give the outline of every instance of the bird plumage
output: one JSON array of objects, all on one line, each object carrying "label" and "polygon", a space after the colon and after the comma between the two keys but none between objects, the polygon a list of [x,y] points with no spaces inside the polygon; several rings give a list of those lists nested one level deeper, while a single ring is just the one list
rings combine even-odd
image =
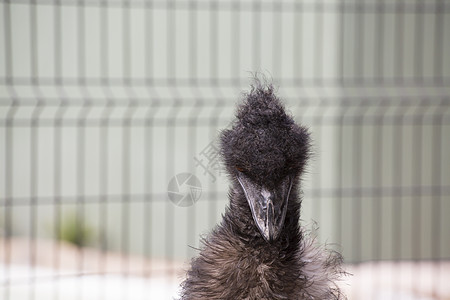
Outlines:
[{"label": "bird plumage", "polygon": [[299,225],[301,198],[298,191],[301,176],[310,155],[310,139],[307,129],[297,125],[285,111],[280,101],[276,96],[271,85],[257,83],[247,95],[245,100],[238,108],[235,120],[231,129],[223,131],[220,137],[222,155],[231,183],[229,194],[230,202],[219,225],[203,240],[203,246],[198,256],[192,260],[191,267],[183,284],[181,296],[183,300],[218,299],[339,299],[343,297],[335,282],[342,273],[340,268],[341,256],[316,245],[314,241]]}]

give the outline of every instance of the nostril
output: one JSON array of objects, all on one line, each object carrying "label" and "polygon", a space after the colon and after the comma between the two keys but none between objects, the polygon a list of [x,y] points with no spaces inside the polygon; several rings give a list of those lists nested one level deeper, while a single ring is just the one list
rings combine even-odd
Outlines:
[{"label": "nostril", "polygon": [[274,199],[274,194],[272,193],[268,190],[264,188],[263,188],[261,192],[261,194],[266,201],[266,202],[270,201],[272,204]]}]

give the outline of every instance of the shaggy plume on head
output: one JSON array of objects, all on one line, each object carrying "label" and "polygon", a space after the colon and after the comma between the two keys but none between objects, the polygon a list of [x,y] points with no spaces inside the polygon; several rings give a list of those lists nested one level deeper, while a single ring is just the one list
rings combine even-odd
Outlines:
[{"label": "shaggy plume on head", "polygon": [[285,111],[280,101],[275,94],[272,86],[264,86],[258,83],[253,88],[242,105],[238,109],[236,119],[231,130],[224,130],[221,136],[221,148],[226,167],[230,174],[235,174],[237,170],[246,173],[256,181],[268,185],[275,184],[285,176],[289,174],[296,175],[300,174],[304,167],[309,154],[309,135],[306,128],[296,125],[294,121]]},{"label": "shaggy plume on head", "polygon": [[299,224],[301,199],[298,193],[299,180],[309,155],[309,136],[306,129],[296,124],[286,112],[271,85],[258,84],[253,87],[237,110],[236,118],[231,129],[224,130],[221,135],[221,151],[231,182],[228,206],[221,222],[203,241],[204,245],[198,257],[193,259],[185,281],[182,285],[182,300],[220,299],[225,300],[258,300],[339,299],[343,298],[339,289],[334,282],[342,273],[340,267],[341,256],[316,245],[314,240],[304,233]]}]

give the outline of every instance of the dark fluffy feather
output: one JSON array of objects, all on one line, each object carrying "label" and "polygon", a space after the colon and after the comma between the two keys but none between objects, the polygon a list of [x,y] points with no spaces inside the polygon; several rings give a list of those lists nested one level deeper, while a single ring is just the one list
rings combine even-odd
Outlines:
[{"label": "dark fluffy feather", "polygon": [[[300,208],[301,200],[297,191],[301,175],[310,153],[309,135],[306,129],[295,124],[293,120],[285,111],[270,85],[256,84],[237,111],[236,119],[231,129],[223,131],[221,138],[221,148],[224,161],[232,182],[229,194],[230,203],[226,210],[221,222],[203,241],[204,245],[198,257],[193,259],[185,281],[182,285],[182,299],[226,299],[339,299],[343,297],[334,282],[342,273],[340,269],[341,255],[316,246],[313,239],[306,235],[299,226]],[[286,175],[294,175],[296,179],[290,195],[284,227],[277,241],[270,244],[263,239],[254,222],[242,189],[235,179],[236,169],[244,172],[256,182],[267,185],[275,185]]]},{"label": "dark fluffy feather", "polygon": [[275,95],[272,86],[264,86],[257,84],[247,96],[245,101],[238,109],[235,122],[232,129],[223,131],[221,137],[221,149],[229,174],[234,174],[236,166],[241,168],[258,182],[268,184],[276,184],[281,178],[290,173],[295,174],[300,174],[309,155],[309,135],[306,128],[297,126],[291,117],[287,115],[280,101]]}]

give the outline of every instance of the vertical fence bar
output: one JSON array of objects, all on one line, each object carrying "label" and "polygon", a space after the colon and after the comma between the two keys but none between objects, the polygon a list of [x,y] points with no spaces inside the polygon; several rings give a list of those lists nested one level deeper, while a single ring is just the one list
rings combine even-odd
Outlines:
[{"label": "vertical fence bar", "polygon": [[175,69],[177,60],[176,56],[176,52],[175,50],[177,46],[176,41],[177,34],[175,28],[176,28],[175,9],[176,4],[175,0],[168,0],[166,4],[167,30],[168,34],[166,48],[168,53],[167,54],[166,66],[169,82],[175,83],[176,79],[175,76],[176,74]]},{"label": "vertical fence bar", "polygon": [[152,169],[153,155],[153,124],[154,118],[152,114],[153,112],[153,105],[148,105],[148,111],[145,118],[144,142],[144,159],[145,165],[144,176],[145,198],[143,213],[144,225],[143,235],[144,245],[143,254],[146,259],[146,263],[144,267],[144,275],[148,280],[152,275],[152,264],[147,262],[152,256],[152,238],[151,231],[152,227],[153,205],[154,198],[152,193],[153,183]]},{"label": "vertical fence bar", "polygon": [[394,56],[394,69],[393,80],[394,84],[400,84],[404,83],[403,73],[403,67],[404,33],[404,0],[398,0],[397,7],[394,14],[395,26]]},{"label": "vertical fence bar", "polygon": [[54,132],[53,131],[54,139],[54,176],[53,184],[54,200],[54,219],[53,238],[55,242],[53,257],[53,268],[56,274],[54,291],[53,292],[53,300],[58,300],[60,292],[59,288],[60,284],[60,279],[61,251],[60,244],[61,240],[62,208],[62,191],[61,186],[63,181],[62,158],[62,126],[64,114],[67,108],[67,104],[65,100],[66,95],[62,87],[62,67],[63,63],[62,42],[62,28],[61,5],[60,0],[55,0],[54,5],[54,41],[55,64],[54,65],[54,84],[57,88],[58,94],[60,98],[57,109],[55,113]]},{"label": "vertical fence bar", "polygon": [[[324,19],[323,12],[323,4],[319,0],[314,6],[314,27],[316,39],[315,38],[313,47],[315,55],[314,58],[312,84],[319,89],[323,86],[324,81],[322,69],[323,65],[323,28]],[[318,193],[312,193],[312,216],[320,225],[322,218],[322,192],[321,194],[322,178],[321,167],[322,158],[320,157],[316,162],[316,176],[311,178],[312,183],[312,189]],[[318,115],[314,117],[314,123],[317,124],[315,131],[318,141],[316,145],[318,147],[320,146],[323,135],[323,127],[324,109],[319,101],[317,104],[318,108]],[[320,230],[317,230],[317,237],[320,242],[321,239],[321,234]],[[319,153],[325,153],[319,150]],[[318,100],[322,102],[322,99]]]},{"label": "vertical fence bar", "polygon": [[[411,162],[412,168],[411,186],[413,187],[412,204],[412,214],[410,222],[412,233],[412,240],[411,244],[412,254],[412,258],[416,263],[417,269],[421,266],[417,263],[422,255],[422,231],[421,233],[422,221],[421,214],[423,206],[422,205],[422,194],[423,190],[422,188],[423,184],[422,179],[423,143],[423,138],[424,120],[422,115],[413,115],[412,125],[414,130],[411,148],[412,150],[412,158]],[[416,276],[422,277],[421,270],[418,270],[418,274],[411,277],[412,279]],[[422,113],[418,107],[417,111]],[[414,282],[412,282],[413,286]]]},{"label": "vertical fence bar", "polygon": [[[122,120],[122,168],[123,172],[122,177],[122,192],[123,198],[121,216],[121,222],[122,226],[121,231],[121,248],[122,260],[121,273],[127,280],[130,272],[129,258],[130,250],[130,208],[132,204],[130,200],[130,185],[131,169],[130,171],[131,157],[130,148],[132,144],[131,137],[131,123],[135,105],[134,102],[134,94],[131,88],[131,59],[130,55],[132,45],[131,40],[130,7],[130,3],[128,0],[123,3],[122,12],[123,29],[122,32],[122,64],[124,72],[123,73],[124,77],[122,79],[128,102]],[[127,295],[125,290],[125,295]]]},{"label": "vertical fence bar", "polygon": [[302,58],[303,54],[302,49],[302,31],[303,27],[301,23],[303,19],[302,16],[302,2],[299,1],[294,3],[294,12],[293,31],[292,29],[293,35],[293,68],[294,84],[297,86],[301,84],[302,72]]},{"label": "vertical fence bar", "polygon": [[53,211],[54,215],[53,219],[54,223],[53,230],[53,238],[55,242],[53,250],[53,267],[55,274],[55,284],[53,292],[53,299],[55,300],[59,299],[59,295],[60,265],[60,256],[61,224],[61,217],[62,195],[61,191],[62,175],[62,151],[61,147],[62,143],[62,138],[61,127],[64,110],[61,106],[65,104],[59,103],[55,117],[53,136],[54,146],[54,162],[53,167],[54,167],[53,190],[54,196]]},{"label": "vertical fence bar", "polygon": [[253,56],[252,65],[252,69],[255,71],[260,71],[261,65],[261,49],[260,51],[261,43],[261,32],[260,28],[261,20],[261,3],[257,1],[253,2],[251,12],[252,10],[252,58]]},{"label": "vertical fence bar", "polygon": [[[393,55],[393,84],[401,85],[403,82],[403,50],[404,16],[403,9],[404,2],[404,0],[398,1],[397,6],[394,11],[394,38],[393,53],[390,54]],[[401,215],[400,208],[402,208],[402,193],[401,190],[397,200],[393,200],[389,205],[392,212],[392,224],[399,225],[398,220],[401,220]],[[398,133],[395,129],[395,121],[394,124],[394,129],[393,136],[395,140],[393,140],[393,158],[398,159],[396,154],[400,155],[399,149],[401,135],[397,136]],[[401,240],[395,240],[394,236],[397,237],[398,231],[393,227],[394,231],[392,237],[392,253],[399,253],[401,250]],[[399,180],[400,178],[396,172],[402,173],[398,168],[392,171],[396,177],[392,177],[395,185],[395,180]],[[392,266],[391,274],[392,278],[395,278],[396,267]],[[392,199],[396,199],[396,195],[395,191],[392,191]],[[404,120],[404,114],[401,118],[397,117],[394,117],[394,121],[399,119]],[[395,215],[400,212],[400,217]],[[396,164],[401,164],[398,160]],[[403,274],[403,268],[400,273]],[[397,182],[401,184],[401,180]],[[403,131],[398,132],[402,133]]]},{"label": "vertical fence bar", "polygon": [[[320,183],[320,164],[321,160],[319,157],[314,163],[313,171],[311,173],[310,179],[309,179],[312,193],[311,191],[310,195],[309,200],[311,204],[311,219],[312,223],[311,225],[311,229],[314,233],[315,237],[320,240],[320,232],[318,229],[320,218],[320,198],[319,193],[317,187]],[[319,130],[319,126],[316,126],[313,132],[309,133],[312,135],[313,145],[314,148],[318,148],[320,144],[321,135],[321,131]],[[313,122],[317,124],[316,120],[320,118],[314,114],[312,118]],[[295,115],[305,114],[298,109]],[[315,155],[320,156],[320,151],[321,150],[317,150],[319,153],[315,153]]]},{"label": "vertical fence bar", "polygon": [[[372,252],[375,260],[380,260],[382,252],[382,244],[381,242],[383,237],[381,228],[383,215],[381,194],[382,188],[382,151],[384,142],[383,135],[383,124],[386,113],[386,109],[382,109],[379,113],[377,110],[373,131],[374,130],[372,142],[373,147],[373,155],[372,159],[373,163],[373,181],[372,206],[373,213],[372,232]],[[379,87],[382,83],[384,70],[383,66],[385,31],[385,13],[384,0],[377,0],[376,4],[378,8],[375,14],[374,37],[375,53],[373,58],[374,64],[374,85]]]},{"label": "vertical fence bar", "polygon": [[[352,255],[352,259],[356,264],[357,271],[360,266],[358,265],[361,261],[361,227],[362,225],[361,220],[362,204],[361,206],[362,196],[361,190],[362,186],[362,182],[361,178],[362,174],[362,139],[361,126],[363,118],[361,114],[361,108],[358,106],[356,116],[349,116],[350,122],[349,122],[352,126],[351,139],[352,147],[351,178],[351,186],[350,197],[352,205],[351,212],[352,218],[351,225],[352,227],[351,232],[352,236],[351,241]],[[352,290],[352,294],[356,298],[360,288],[356,285]]]},{"label": "vertical fence bar", "polygon": [[[204,105],[202,98],[198,90],[198,75],[197,68],[198,62],[197,55],[198,31],[197,20],[197,2],[190,2],[190,6],[188,22],[189,30],[189,75],[196,101],[192,106],[191,111],[188,117],[187,136],[189,137],[188,144],[188,150],[186,153],[186,158],[188,162],[188,169],[190,173],[194,174],[195,172],[194,158],[196,154],[196,147],[198,138],[197,135],[198,117],[201,109]],[[197,213],[195,207],[189,207],[188,216],[186,220],[186,231],[187,241],[189,245],[196,240]],[[191,257],[191,248],[186,246],[186,257]]]},{"label": "vertical fence bar", "polygon": [[109,157],[110,153],[109,149],[110,137],[109,125],[111,112],[114,107],[114,100],[110,91],[109,72],[109,66],[108,61],[110,53],[109,48],[109,5],[107,0],[103,0],[101,4],[99,12],[99,39],[100,43],[99,52],[99,67],[101,80],[100,83],[102,92],[105,96],[106,100],[101,112],[99,136],[99,180],[100,202],[98,214],[99,214],[98,222],[100,237],[100,247],[101,257],[99,260],[99,272],[102,276],[101,284],[102,288],[99,297],[102,299],[107,299],[106,294],[108,263],[106,254],[110,245],[108,240],[109,230],[108,225],[110,208],[109,203],[110,199],[108,195],[110,186],[109,183]]},{"label": "vertical fence bar", "polygon": [[[144,267],[144,275],[147,280],[145,282],[147,283],[152,274],[153,265],[148,262],[152,256],[152,249],[153,241],[151,233],[152,226],[153,206],[154,199],[153,192],[153,187],[152,164],[154,160],[153,142],[154,114],[156,110],[155,104],[156,100],[152,96],[149,90],[150,100],[150,104],[147,105],[147,112],[145,116],[144,141],[144,160],[145,164],[144,173],[144,180],[145,204],[143,211],[144,225],[143,235],[144,245],[143,253],[146,259],[146,263]],[[154,14],[153,5],[153,1],[147,1],[146,6],[144,28],[145,39],[144,43],[145,63],[145,74],[147,89],[152,85],[153,69],[154,64],[152,46],[154,46],[153,40],[154,30],[154,24],[153,20]]]},{"label": "vertical fence bar", "polygon": [[283,5],[283,1],[274,1],[272,4],[273,23],[272,38],[272,63],[273,75],[276,82],[282,81],[282,76],[283,72],[282,67],[281,53],[282,39],[282,25]]},{"label": "vertical fence bar", "polygon": [[375,76],[374,81],[375,85],[379,85],[382,83],[384,70],[383,65],[384,49],[384,45],[385,17],[384,18],[385,11],[384,4],[384,0],[377,0],[377,7],[379,7],[376,13],[375,24],[374,28],[375,32],[374,34],[375,44],[374,42],[376,48],[374,58],[374,72]]},{"label": "vertical fence bar", "polygon": [[[175,153],[176,139],[175,141],[176,133],[176,123],[179,111],[180,99],[174,99],[173,106],[168,114],[166,126],[167,126],[167,131],[168,133],[166,143],[167,155],[168,159],[167,164],[167,177],[169,178],[176,175],[176,167],[174,163],[175,159]],[[168,203],[166,204],[165,221],[165,238],[166,236],[165,245],[165,251],[169,273],[172,282],[173,282],[175,274],[173,267],[172,261],[170,261],[174,259],[174,239],[175,235],[174,218],[174,207]]]},{"label": "vertical fence bar", "polygon": [[424,9],[422,0],[415,3],[415,12],[414,16],[415,18],[414,22],[415,26],[415,31],[414,38],[415,36],[414,55],[414,78],[413,82],[422,83],[424,79],[423,68],[424,50],[423,52],[424,30],[424,15],[423,11]]},{"label": "vertical fence bar", "polygon": [[[177,2],[170,0],[172,1],[167,2],[167,29],[168,33],[167,42],[168,51],[167,60],[167,70],[169,82],[173,83],[171,96],[173,100],[173,105],[167,116],[167,130],[168,134],[166,144],[168,163],[167,161],[168,178],[176,175],[175,156],[176,138],[176,131],[179,109],[181,100],[178,96],[176,89],[177,78],[175,73],[176,53],[175,49],[177,36],[176,29],[176,20],[175,15],[176,11],[175,7]],[[166,220],[166,234],[165,249],[167,262],[167,266],[169,270],[170,281],[174,282],[175,272],[172,261],[174,257],[175,234],[174,207],[167,203],[165,216]]]},{"label": "vertical fence bar", "polygon": [[365,25],[364,18],[366,15],[356,10],[353,16],[354,22],[354,35],[353,50],[355,57],[354,56],[353,74],[352,83],[356,85],[363,83],[365,74],[364,73],[364,55],[365,51],[364,36],[363,34],[365,30]]},{"label": "vertical fence bar", "polygon": [[[86,174],[86,121],[89,110],[90,101],[85,88],[86,80],[86,72],[85,33],[86,27],[85,8],[85,4],[84,0],[79,0],[76,7],[77,41],[77,84],[83,97],[82,107],[77,116],[76,133],[76,146],[77,151],[75,157],[77,163],[76,174],[76,218],[75,220],[77,228],[76,235],[76,240],[78,240],[78,254],[77,261],[79,274],[84,274],[84,264],[85,260],[84,249],[87,237],[85,236],[84,229],[86,225],[85,214],[86,206],[85,202],[86,188],[85,180]],[[80,288],[77,288],[77,298],[81,300],[84,295],[84,280],[80,280]]]},{"label": "vertical fence bar", "polygon": [[[212,84],[216,89],[215,96],[217,100],[221,98],[220,92],[218,87],[219,79],[219,31],[220,33],[219,24],[219,19],[218,2],[211,1],[208,7],[208,11],[211,24],[209,35],[209,39],[211,52],[210,57],[210,73],[213,79]],[[214,187],[208,200],[208,225],[213,226],[216,221],[215,215],[217,211],[217,192]],[[217,123],[218,119],[211,115],[209,119],[210,129],[216,128]],[[213,141],[215,137],[215,131],[213,135],[209,130],[209,141]]]},{"label": "vertical fence bar", "polygon": [[338,20],[339,24],[337,24],[336,29],[336,33],[338,42],[337,53],[337,82],[341,87],[345,82],[344,74],[345,66],[345,47],[346,45],[344,41],[345,35],[345,0],[340,0],[338,3],[339,10],[338,11]]},{"label": "vertical fence bar", "polygon": [[[356,189],[356,193],[352,193],[352,196],[355,197],[353,206],[356,212],[355,216],[356,230],[354,238],[355,261],[362,262],[362,249],[363,245],[362,228],[362,205],[363,171],[363,142],[362,127],[365,123],[365,113],[367,109],[364,88],[361,88],[360,93],[363,95],[358,95],[358,99],[360,96],[361,105],[357,107],[354,119],[354,125],[353,139],[356,149],[356,154],[354,158],[354,162],[357,161],[353,171],[354,177],[354,186]],[[354,24],[355,28],[354,37],[354,52],[355,56],[354,73],[352,82],[358,85],[364,82],[365,72],[364,65],[365,42],[364,44],[365,18],[366,15],[356,10],[354,16]]]},{"label": "vertical fence bar", "polygon": [[[432,122],[434,129],[432,132],[432,151],[430,151],[431,157],[431,166],[432,170],[431,175],[431,195],[433,204],[432,207],[432,223],[430,235],[431,235],[431,254],[433,258],[441,258],[441,243],[440,239],[442,234],[441,225],[442,192],[442,160],[442,122],[443,118],[439,111],[440,106],[439,104],[438,109],[434,110]],[[439,286],[441,282],[442,271],[438,264],[434,261],[433,272],[435,274],[436,278],[433,285],[432,290],[433,295],[437,295],[440,290]],[[441,104],[444,102],[441,99]]]},{"label": "vertical fence bar", "polygon": [[3,271],[5,279],[4,282],[4,299],[10,300],[10,287],[11,249],[12,227],[12,221],[13,205],[12,201],[13,197],[12,192],[12,181],[13,171],[12,164],[13,160],[12,142],[13,144],[12,123],[15,112],[17,109],[14,104],[8,109],[7,118],[5,121],[6,128],[5,129],[5,166],[4,170],[5,174],[5,194],[4,217],[4,262],[5,266]]},{"label": "vertical fence bar", "polygon": [[372,136],[372,154],[373,152],[372,160],[373,172],[372,191],[371,198],[373,215],[372,228],[372,254],[375,260],[380,260],[382,247],[381,243],[382,237],[381,231],[382,217],[382,209],[381,211],[382,204],[381,200],[382,180],[381,163],[382,165],[382,152],[384,141],[382,137],[383,126],[383,122],[386,110],[382,109],[376,112]]},{"label": "vertical fence bar", "polygon": [[11,284],[10,280],[11,270],[11,239],[13,234],[12,229],[13,199],[13,191],[12,187],[13,179],[13,161],[14,157],[13,153],[13,122],[17,109],[17,101],[15,97],[15,92],[12,86],[13,72],[12,30],[11,25],[11,3],[4,3],[3,14],[4,12],[4,36],[5,38],[4,45],[6,81],[10,88],[8,90],[13,94],[10,105],[6,112],[5,125],[5,166],[4,170],[5,182],[5,196],[4,219],[4,274],[5,278],[4,285],[4,300],[10,300],[11,293]]},{"label": "vertical fence bar", "polygon": [[323,48],[323,34],[324,12],[323,8],[324,4],[320,1],[315,2],[315,29],[316,37],[314,40],[315,57],[314,60],[314,77],[313,81],[317,86],[324,82],[323,73],[323,57],[324,53]]},{"label": "vertical fence bar", "polygon": [[[344,124],[346,108],[342,106],[337,111],[336,134],[335,159],[336,163],[335,182],[337,192],[336,195],[336,204],[335,208],[336,220],[335,232],[336,242],[339,245],[343,245],[343,239],[344,235],[343,230],[343,221],[342,217],[343,211],[343,173],[344,145],[343,141],[344,135]],[[338,23],[336,27],[336,32],[338,44],[337,51],[337,74],[336,82],[341,87],[345,87],[345,66],[346,46],[345,39],[346,35],[345,24],[345,7],[346,3],[345,0],[340,0],[338,3]]]},{"label": "vertical fence bar", "polygon": [[232,62],[231,69],[232,79],[236,85],[239,81],[240,75],[243,70],[240,70],[241,62],[240,53],[241,47],[240,43],[241,35],[240,31],[241,23],[241,12],[240,14],[241,8],[241,2],[235,2],[232,4],[231,25],[231,42],[230,47],[231,51],[231,64]]},{"label": "vertical fence bar", "polygon": [[336,143],[335,148],[335,160],[336,164],[335,177],[334,175],[335,180],[336,194],[335,217],[336,221],[335,228],[335,240],[338,245],[342,245],[343,238],[342,225],[342,214],[343,210],[342,208],[343,202],[342,197],[343,199],[343,170],[343,146],[344,148],[343,139],[343,135],[344,109],[339,109],[337,118],[336,127],[335,139]]},{"label": "vertical fence bar", "polygon": [[34,94],[36,98],[36,104],[33,108],[31,115],[30,140],[30,198],[29,217],[30,245],[29,249],[30,253],[29,262],[31,270],[29,275],[30,281],[30,293],[29,299],[31,300],[35,299],[35,294],[36,284],[35,280],[36,272],[36,254],[37,248],[36,241],[38,218],[37,207],[38,188],[39,160],[39,147],[38,143],[39,137],[39,116],[42,109],[39,89],[37,88],[39,72],[38,65],[38,50],[37,46],[38,32],[37,8],[34,1],[30,1],[30,53],[30,67]]},{"label": "vertical fence bar", "polygon": [[[152,149],[155,142],[154,133],[154,126],[155,117],[159,104],[159,99],[152,99],[152,102],[148,106],[148,110],[145,116],[144,145],[144,155],[145,167],[144,172],[145,201],[145,205],[143,210],[144,224],[145,227],[143,231],[144,249],[144,256],[146,259],[146,263],[144,267],[144,277],[146,278],[145,283],[149,284],[153,274],[152,251],[152,247],[154,243],[154,240],[151,234],[153,225],[152,218],[154,214],[153,204],[156,199],[153,193],[154,183],[154,175],[153,177],[154,166],[153,166],[155,151]],[[146,67],[146,77],[150,74],[148,69]],[[150,62],[151,58],[147,60]]]},{"label": "vertical fence bar", "polygon": [[[99,20],[100,26],[99,34],[100,44],[100,58],[99,62],[102,90],[103,92],[108,98],[103,108],[100,120],[99,141],[99,155],[100,159],[99,174],[100,178],[99,182],[100,198],[101,205],[99,207],[99,226],[101,234],[100,241],[100,248],[103,255],[99,262],[100,271],[104,276],[107,268],[106,252],[108,248],[108,241],[107,237],[108,233],[108,215],[109,207],[108,203],[109,199],[108,195],[109,183],[108,185],[109,173],[108,162],[109,152],[108,148],[109,142],[109,118],[113,105],[113,100],[109,91],[109,71],[108,64],[109,50],[108,43],[109,39],[108,20],[108,1],[103,1],[100,10]],[[103,293],[101,297],[103,298],[105,294]],[[104,279],[102,284],[105,284]]]},{"label": "vertical fence bar", "polygon": [[362,212],[362,190],[363,162],[362,160],[363,156],[362,129],[364,118],[364,112],[359,106],[357,116],[353,117],[353,125],[352,140],[354,143],[354,148],[352,169],[353,177],[353,190],[351,194],[353,198],[353,213],[354,223],[353,242],[352,246],[354,251],[354,259],[360,263],[362,259],[361,255],[362,249],[362,231],[361,226],[363,225],[361,216]]},{"label": "vertical fence bar", "polygon": [[445,31],[444,24],[444,4],[445,4],[444,0],[437,0],[434,13],[435,17],[435,21],[434,40],[435,45],[434,48],[434,56],[433,54],[434,62],[434,77],[433,79],[437,85],[441,86],[444,81],[443,66],[443,58],[444,50],[443,52],[444,44],[444,29]]},{"label": "vertical fence bar", "polygon": [[219,80],[218,59],[219,59],[218,55],[219,49],[218,50],[219,40],[219,28],[218,30],[219,22],[218,3],[214,1],[210,1],[208,8],[209,15],[210,19],[209,20],[210,24],[209,39],[209,46],[211,51],[210,56],[210,75],[213,84],[217,84]]},{"label": "vertical fence bar", "polygon": [[403,189],[402,171],[403,167],[403,159],[402,154],[404,149],[403,144],[403,136],[405,124],[405,117],[402,115],[403,107],[398,107],[393,118],[392,147],[392,159],[393,163],[392,172],[392,185],[393,187],[391,195],[392,199],[392,222],[393,226],[392,241],[392,258],[396,260],[400,259],[402,251],[402,237],[400,229],[402,225],[403,209],[402,209],[404,200]]}]

